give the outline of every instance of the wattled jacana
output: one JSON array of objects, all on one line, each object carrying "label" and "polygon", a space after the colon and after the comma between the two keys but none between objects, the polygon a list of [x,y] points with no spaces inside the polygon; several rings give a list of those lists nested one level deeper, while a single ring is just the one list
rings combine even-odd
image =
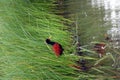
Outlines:
[{"label": "wattled jacana", "polygon": [[78,60],[80,61],[76,61],[76,65],[73,65],[71,66],[79,70],[86,71],[92,67],[90,67],[86,66],[86,61],[83,59]]},{"label": "wattled jacana", "polygon": [[100,58],[105,54],[105,52],[106,44],[102,43],[96,43],[94,47],[94,50],[98,53]]},{"label": "wattled jacana", "polygon": [[62,45],[56,42],[51,41],[50,39],[46,39],[46,43],[52,45],[52,48],[56,56],[58,57],[62,55],[64,50],[62,47]]}]

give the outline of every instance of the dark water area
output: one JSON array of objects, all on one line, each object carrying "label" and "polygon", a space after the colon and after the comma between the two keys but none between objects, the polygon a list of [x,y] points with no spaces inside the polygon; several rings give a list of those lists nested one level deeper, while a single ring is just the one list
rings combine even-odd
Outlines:
[{"label": "dark water area", "polygon": [[64,0],[57,0],[54,4],[56,5],[55,9],[53,10],[55,10],[55,14],[58,15],[63,16],[65,18],[69,18],[68,15],[70,14],[67,10],[67,8],[69,5],[68,6]]},{"label": "dark water area", "polygon": [[119,0],[87,0],[68,0],[62,1],[64,0],[58,0],[62,3],[58,3],[63,6],[59,7],[59,8],[63,10],[61,15],[64,15],[66,19],[67,18],[68,18],[73,21],[73,25],[72,23],[70,27],[72,29],[70,30],[73,34],[73,38],[75,42],[78,41],[83,45],[86,45],[90,43],[91,42],[97,41],[98,42],[104,42],[105,40],[105,35],[108,34],[110,38],[111,38],[113,42],[112,43],[114,47],[115,48],[119,48],[120,42],[120,4]]}]

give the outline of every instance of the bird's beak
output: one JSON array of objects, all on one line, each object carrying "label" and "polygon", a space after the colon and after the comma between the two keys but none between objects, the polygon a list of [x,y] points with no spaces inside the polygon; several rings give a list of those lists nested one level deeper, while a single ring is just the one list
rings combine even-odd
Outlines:
[{"label": "bird's beak", "polygon": [[50,35],[49,38],[50,39],[53,37]]},{"label": "bird's beak", "polygon": [[103,35],[106,37],[108,37],[108,35],[106,34]]}]

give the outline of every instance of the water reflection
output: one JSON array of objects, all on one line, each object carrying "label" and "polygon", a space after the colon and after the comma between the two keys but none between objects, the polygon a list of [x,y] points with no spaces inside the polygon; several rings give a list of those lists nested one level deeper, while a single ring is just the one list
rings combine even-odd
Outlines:
[{"label": "water reflection", "polygon": [[120,4],[119,0],[92,0],[91,3],[93,7],[98,7],[99,8],[104,7],[105,11],[105,15],[104,20],[111,20],[112,26],[120,27],[118,26],[120,26],[119,22],[120,24]]},{"label": "water reflection", "polygon": [[120,1],[118,0],[91,0],[92,7],[98,7],[99,10],[101,7],[104,7],[105,13],[103,20],[107,22],[110,22],[111,24],[111,26],[111,27],[113,27],[108,30],[108,34],[110,34],[112,39],[114,43],[114,47],[116,48],[120,48]]}]

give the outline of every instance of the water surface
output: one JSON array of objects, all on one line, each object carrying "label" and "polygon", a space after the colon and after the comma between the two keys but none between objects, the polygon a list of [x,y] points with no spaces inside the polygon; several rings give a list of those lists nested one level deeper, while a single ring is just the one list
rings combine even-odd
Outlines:
[{"label": "water surface", "polygon": [[[97,41],[103,42],[105,39],[104,35],[107,34],[110,36],[113,41],[114,46],[115,48],[119,48],[120,42],[120,4],[119,0],[73,0],[75,1],[71,0],[67,0],[66,2],[65,0],[67,6],[66,9],[67,7],[67,12],[71,13],[68,16],[70,19],[74,21],[74,25],[72,26],[70,27],[72,27],[72,31],[74,36],[74,38],[77,42],[78,40],[83,44],[89,44],[90,42]],[[79,36],[76,36],[77,35]]]}]

